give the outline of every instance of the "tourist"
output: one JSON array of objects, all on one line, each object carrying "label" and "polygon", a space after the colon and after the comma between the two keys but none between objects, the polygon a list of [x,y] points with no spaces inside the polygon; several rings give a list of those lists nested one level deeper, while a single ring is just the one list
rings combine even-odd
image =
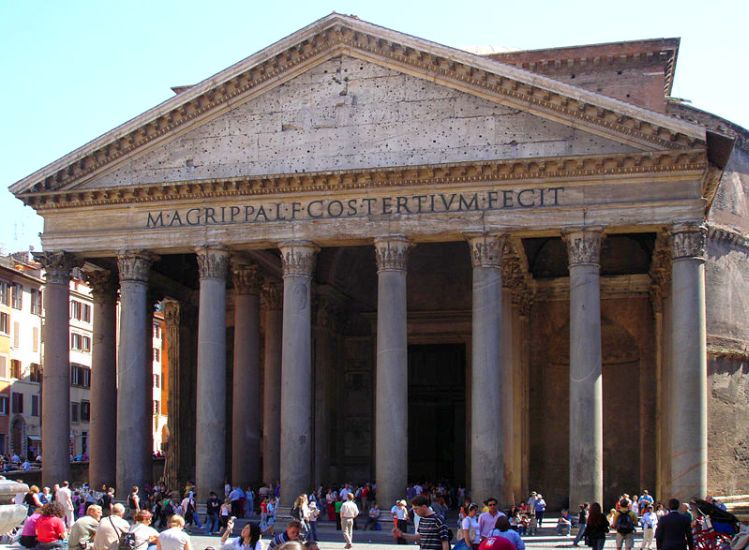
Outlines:
[{"label": "tourist", "polygon": [[38,518],[35,524],[35,532],[37,539],[38,548],[41,550],[47,550],[51,548],[62,548],[64,545],[64,540],[66,536],[66,529],[65,524],[62,518],[66,516],[66,510],[62,504],[58,502],[52,502],[41,507],[41,517]]},{"label": "tourist", "polygon": [[578,546],[581,539],[582,540],[585,533],[586,528],[587,518],[589,507],[589,503],[585,502],[579,506],[578,521],[578,531],[576,537],[573,542],[573,546]]},{"label": "tourist", "polygon": [[658,550],[692,550],[695,548],[691,525],[691,519],[686,515],[679,513],[680,503],[678,499],[672,498],[668,502],[669,513],[658,522],[655,533],[656,545]]},{"label": "tourist", "polygon": [[536,495],[535,505],[534,503],[536,523],[538,528],[541,528],[546,508],[546,503],[541,493]]},{"label": "tourist", "polygon": [[39,497],[39,490],[38,486],[32,485],[29,489],[29,491],[24,495],[23,504],[27,507],[28,511],[27,516],[31,516],[35,510],[42,507],[44,503],[42,503]]},{"label": "tourist", "polygon": [[129,517],[134,518],[135,514],[140,510],[140,506],[139,487],[134,485],[131,489],[130,493],[128,497],[128,503]]},{"label": "tourist", "polygon": [[502,537],[511,542],[516,550],[525,550],[525,545],[520,536],[516,531],[511,528],[508,518],[503,515],[503,516],[498,517],[494,530],[490,533],[490,537]]},{"label": "tourist", "polygon": [[104,518],[110,515],[112,511],[112,506],[114,502],[114,488],[110,487],[106,489],[106,486],[100,499],[100,505],[102,509],[102,514]]},{"label": "tourist", "polygon": [[350,549],[352,546],[352,541],[354,522],[359,514],[359,510],[354,501],[354,493],[348,492],[346,496],[347,500],[342,506],[340,512],[344,539],[346,542],[345,549]]},{"label": "tourist", "polygon": [[309,524],[306,518],[309,514],[307,494],[300,494],[295,501],[290,512],[291,517],[301,523],[302,527],[303,538],[306,538],[309,531]]},{"label": "tourist", "polygon": [[202,530],[202,526],[200,520],[199,515],[196,509],[194,496],[194,492],[191,490],[186,495],[180,505],[183,517],[185,520],[186,524],[191,526],[194,524],[197,529]]},{"label": "tourist", "polygon": [[45,486],[42,490],[40,494],[38,495],[41,503],[42,503],[42,505],[46,504],[52,501],[52,496],[51,491],[49,487]]},{"label": "tourist", "polygon": [[486,502],[488,510],[480,515],[478,519],[480,540],[488,538],[495,527],[497,519],[505,514],[498,510],[498,502],[496,498],[490,497]]},{"label": "tourist", "polygon": [[[408,520],[409,514],[407,508],[407,504],[405,500],[399,500],[391,509],[391,513],[396,528],[403,533],[407,532]],[[397,544],[406,544],[406,540],[400,536],[397,540]]]},{"label": "tourist", "polygon": [[447,527],[443,520],[432,511],[429,505],[429,498],[419,493],[411,502],[414,512],[420,519],[416,533],[412,535],[404,532],[397,528],[393,528],[393,535],[398,538],[403,538],[410,542],[417,542],[422,550],[450,550],[449,536]]},{"label": "tourist", "polygon": [[654,508],[652,504],[647,504],[644,509],[644,512],[639,520],[643,530],[642,550],[651,550],[653,539],[654,541],[654,535],[658,522],[658,518],[654,512]]},{"label": "tourist", "polygon": [[298,541],[302,527],[301,523],[296,520],[292,520],[287,523],[286,529],[282,532],[274,536],[269,545],[267,550],[272,550],[285,544],[291,541]]},{"label": "tourist", "polygon": [[68,539],[68,545],[70,550],[87,550],[90,544],[92,543],[100,521],[102,516],[102,510],[100,506],[93,504],[88,506],[85,514],[72,525]]},{"label": "tourist", "polygon": [[643,489],[642,494],[638,502],[638,507],[640,515],[644,514],[648,505],[654,505],[654,501],[653,497],[649,494],[648,490]]},{"label": "tourist", "polygon": [[74,507],[72,499],[72,494],[70,490],[68,481],[64,481],[61,486],[55,493],[55,501],[60,503],[63,507],[64,511],[65,526],[69,529],[74,522]]},{"label": "tourist", "polygon": [[206,519],[205,528],[206,534],[217,534],[219,531],[219,517],[221,509],[221,502],[217,495],[214,491],[210,491],[208,500],[206,502]]},{"label": "tourist", "polygon": [[160,533],[157,540],[157,550],[191,550],[190,538],[188,534],[184,532],[185,520],[180,514],[173,514],[168,521],[168,529]]},{"label": "tourist", "polygon": [[372,501],[368,511],[368,518],[363,530],[381,530],[381,526],[379,524],[380,509],[378,507],[375,501]]},{"label": "tourist", "polygon": [[116,550],[121,536],[130,530],[130,524],[124,519],[125,511],[125,507],[120,503],[115,503],[112,507],[112,513],[107,517],[101,520],[97,529],[94,539],[94,543],[93,550]]},{"label": "tourist", "polygon": [[481,542],[481,538],[479,524],[477,517],[478,511],[478,504],[472,503],[466,507],[467,513],[461,523],[461,529],[464,541],[468,549],[476,550]]},{"label": "tourist", "polygon": [[592,550],[603,550],[606,536],[610,528],[610,524],[607,518],[603,515],[600,503],[595,502],[590,505],[589,515],[587,519],[585,536],[586,545],[592,547]]},{"label": "tourist", "polygon": [[635,527],[638,521],[637,515],[630,509],[630,500],[624,497],[619,503],[619,510],[615,515],[613,519],[613,526],[616,531],[616,546],[617,550],[621,550],[623,545],[628,550],[633,549]]},{"label": "tourist", "polygon": [[134,548],[137,550],[155,550],[159,534],[157,530],[152,527],[153,515],[149,510],[141,509],[135,515],[135,522],[129,531],[134,536]]},{"label": "tourist", "polygon": [[263,550],[261,538],[261,532],[259,526],[256,524],[249,523],[244,526],[239,537],[229,538],[234,526],[234,522],[230,521],[221,538],[222,550]]},{"label": "tourist", "polygon": [[341,516],[340,513],[343,503],[341,495],[339,494],[334,504],[335,516],[336,526],[336,530],[341,530],[342,528]]},{"label": "tourist", "polygon": [[305,518],[309,526],[308,542],[313,542],[318,540],[317,529],[317,522],[320,512],[315,501],[309,502],[307,517]]},{"label": "tourist", "polygon": [[41,516],[41,507],[35,510],[32,515],[27,517],[23,525],[19,542],[23,547],[30,549],[35,548],[37,544],[36,529],[36,524]]},{"label": "tourist", "polygon": [[562,509],[556,525],[556,532],[558,536],[568,536],[571,534],[572,524],[568,510]]}]

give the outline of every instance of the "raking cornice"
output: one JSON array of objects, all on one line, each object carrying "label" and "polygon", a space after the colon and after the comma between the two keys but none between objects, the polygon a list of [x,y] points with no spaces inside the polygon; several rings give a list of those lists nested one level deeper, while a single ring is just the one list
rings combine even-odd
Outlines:
[{"label": "raking cornice", "polygon": [[213,76],[87,144],[14,184],[9,190],[20,197],[26,194],[70,189],[148,146],[176,134],[219,111],[233,107],[300,73],[305,68],[343,54],[378,63],[513,107],[648,151],[697,148],[705,144],[705,130],[699,126],[677,120],[473,54],[379,27],[352,17],[332,14]]}]

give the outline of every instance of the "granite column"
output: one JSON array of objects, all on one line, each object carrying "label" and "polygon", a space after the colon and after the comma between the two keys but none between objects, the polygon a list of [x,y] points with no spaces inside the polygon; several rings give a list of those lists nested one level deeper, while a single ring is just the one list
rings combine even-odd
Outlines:
[{"label": "granite column", "polygon": [[232,423],[232,483],[245,487],[261,481],[260,458],[261,403],[260,386],[260,298],[261,278],[258,273],[257,266],[238,263],[233,267],[234,303],[234,351],[233,374]]},{"label": "granite column", "polygon": [[44,405],[42,409],[42,483],[50,486],[70,478],[70,378],[69,293],[71,269],[77,263],[72,255],[62,252],[45,252],[34,254],[34,258],[45,267],[44,307],[45,317],[43,329],[44,344],[42,398]]},{"label": "granite column", "polygon": [[704,225],[695,224],[678,224],[673,227],[672,286],[672,307],[671,400],[670,428],[671,442],[671,495],[682,500],[706,494],[707,488],[707,379],[705,291],[705,261],[706,229]]},{"label": "granite column", "polygon": [[281,427],[281,348],[283,325],[283,288],[281,284],[270,282],[263,286],[262,297],[265,314],[264,353],[263,420],[263,482],[272,484],[280,480],[280,449]]},{"label": "granite column", "polygon": [[505,343],[503,319],[502,274],[501,267],[504,238],[496,235],[483,234],[468,237],[473,270],[472,281],[472,349],[471,384],[471,458],[470,487],[472,498],[477,502],[482,502],[491,497],[504,499],[505,493],[506,450],[503,444],[503,431],[509,428],[504,419],[508,409],[503,402],[508,396],[502,385],[508,366],[502,348]]},{"label": "granite column", "polygon": [[198,326],[196,425],[196,485],[200,498],[205,498],[211,490],[222,495],[225,475],[226,365],[226,283],[229,261],[229,253],[226,249],[215,247],[202,247],[196,250],[199,269],[200,283]]},{"label": "granite column", "polygon": [[387,510],[398,499],[403,497],[407,485],[408,463],[408,395],[407,332],[407,256],[410,243],[404,236],[389,236],[375,239],[375,247],[378,275],[378,300],[377,304],[375,438],[376,442],[375,467],[377,490],[377,502],[383,510]]},{"label": "granite column", "polygon": [[564,236],[568,247],[570,288],[570,405],[569,417],[570,507],[585,502],[601,502],[603,497],[603,423],[600,282],[600,267],[599,262],[602,234],[601,228],[585,228],[568,231]]},{"label": "granite column", "polygon": [[312,452],[314,439],[312,417],[314,388],[310,387],[313,379],[311,337],[311,284],[318,248],[312,243],[300,241],[282,243],[280,247],[284,282],[281,375],[283,381],[281,403],[281,440],[280,449],[281,505],[290,507],[298,495],[312,490]]}]

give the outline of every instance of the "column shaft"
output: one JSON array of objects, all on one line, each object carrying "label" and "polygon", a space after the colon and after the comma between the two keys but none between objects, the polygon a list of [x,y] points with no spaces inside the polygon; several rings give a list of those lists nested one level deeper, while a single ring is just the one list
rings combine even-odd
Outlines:
[{"label": "column shaft", "polygon": [[197,255],[200,274],[200,287],[198,327],[198,352],[196,418],[196,483],[198,494],[204,497],[212,490],[221,495],[225,479],[226,361],[226,280],[229,258],[228,252],[222,249],[205,247],[197,250]]},{"label": "column shaft", "polygon": [[404,495],[407,483],[408,451],[407,309],[406,265],[409,243],[404,237],[387,237],[374,241],[378,268],[378,294],[376,354],[376,417],[375,421],[376,443],[375,465],[377,489],[377,500],[381,507],[389,506]]},{"label": "column shaft", "polygon": [[48,252],[33,255],[45,268],[44,310],[45,316],[43,330],[44,334],[42,432],[42,456],[43,460],[42,481],[46,486],[70,479],[70,415],[69,288],[71,268],[75,265],[73,257],[63,252]]},{"label": "column shaft", "polygon": [[148,315],[147,300],[149,275],[152,258],[148,254],[132,253],[123,253],[118,258],[120,281],[120,333],[118,351],[117,427],[116,490],[119,495],[127,495],[133,485],[141,486],[147,481],[151,481],[152,472],[146,470],[143,456],[148,452],[148,438],[142,433],[150,416],[152,397],[152,380],[146,377],[151,370],[148,360],[152,343],[147,338],[146,324]]},{"label": "column shaft", "polygon": [[671,427],[671,487],[673,496],[682,500],[706,494],[707,488],[707,377],[704,256],[706,235],[704,226],[695,224],[683,224],[674,227],[673,239],[672,288],[672,363],[671,370],[672,396]]},{"label": "column shaft", "polygon": [[280,447],[281,425],[281,349],[283,325],[282,303],[283,295],[281,284],[269,283],[263,287],[263,298],[265,309],[264,360],[263,415],[263,481],[267,483],[274,483],[280,481]]},{"label": "column shaft", "polygon": [[111,274],[105,270],[86,273],[86,278],[93,290],[93,324],[92,369],[94,375],[91,381],[91,400],[89,478],[89,482],[92,487],[100,488],[104,484],[111,486],[116,482],[116,448],[117,392],[116,345],[115,339],[116,327],[116,285]]},{"label": "column shaft", "polygon": [[585,229],[573,231],[565,235],[569,251],[570,293],[570,414],[569,420],[570,464],[570,507],[585,502],[601,502],[603,495],[603,424],[601,335],[599,261],[601,234],[600,230]]},{"label": "column shaft", "polygon": [[299,494],[309,492],[312,487],[312,449],[314,438],[312,427],[312,397],[314,390],[310,385],[313,378],[311,351],[311,280],[315,264],[316,247],[310,243],[294,242],[280,245],[284,280],[282,352],[281,445],[280,467],[281,481],[281,505],[290,507]]},{"label": "column shaft", "polygon": [[506,476],[506,462],[504,438],[510,435],[505,419],[507,408],[504,402],[507,396],[503,383],[506,359],[502,349],[505,342],[503,319],[502,278],[501,266],[503,239],[494,235],[479,235],[468,239],[473,267],[472,302],[472,347],[471,392],[471,458],[470,487],[472,498],[479,503],[491,497],[505,499]]},{"label": "column shaft", "polygon": [[234,353],[232,413],[232,482],[244,487],[261,482],[260,459],[260,401],[261,397],[259,389],[260,377],[260,281],[256,266],[242,266],[234,267],[233,274],[235,293]]}]

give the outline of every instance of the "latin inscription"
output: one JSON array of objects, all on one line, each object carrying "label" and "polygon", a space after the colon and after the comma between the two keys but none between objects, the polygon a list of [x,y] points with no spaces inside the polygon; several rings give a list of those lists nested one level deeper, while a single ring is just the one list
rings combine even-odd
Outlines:
[{"label": "latin inscription", "polygon": [[182,209],[147,211],[146,228],[154,228],[238,224],[324,219],[353,218],[359,217],[404,216],[456,212],[486,211],[506,209],[551,207],[559,205],[564,191],[563,187],[529,188],[513,190],[492,190],[469,193],[432,193],[420,195],[404,195],[371,198],[365,197],[346,199],[317,199],[305,201],[249,203],[214,207],[205,206]]}]

